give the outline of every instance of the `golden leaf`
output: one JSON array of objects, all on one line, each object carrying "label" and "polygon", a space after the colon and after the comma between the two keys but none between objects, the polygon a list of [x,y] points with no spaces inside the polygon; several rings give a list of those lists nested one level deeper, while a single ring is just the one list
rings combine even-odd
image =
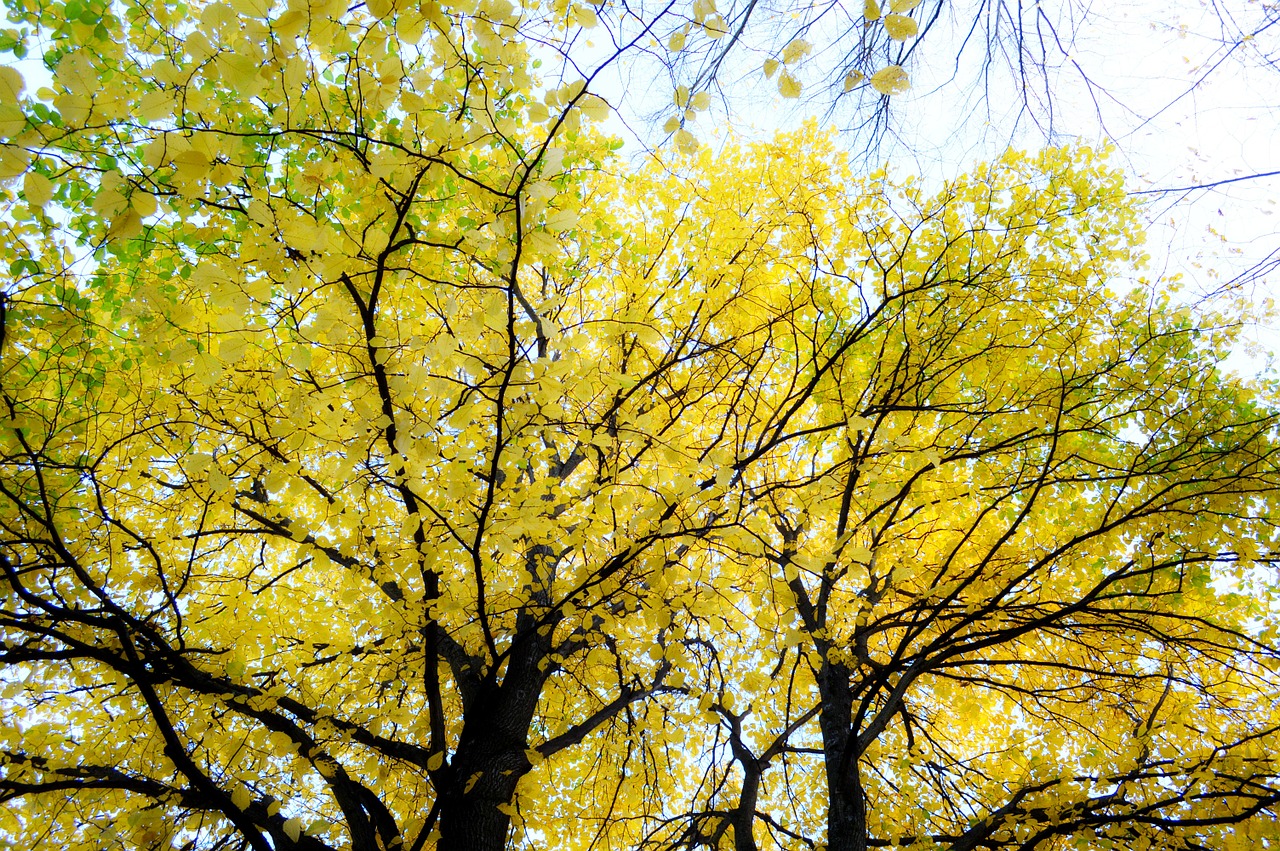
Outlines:
[{"label": "golden leaf", "polygon": [[806,57],[812,50],[812,45],[807,41],[803,39],[795,39],[786,45],[782,52],[782,60],[784,64],[790,65]]},{"label": "golden leaf", "polygon": [[23,193],[28,203],[34,207],[42,207],[52,199],[53,191],[53,184],[46,176],[34,171],[30,171],[24,176],[23,187]]},{"label": "golden leaf", "polygon": [[0,65],[0,104],[9,105],[16,105],[25,89],[25,80],[18,70],[9,66]]},{"label": "golden leaf", "polygon": [[779,77],[778,82],[778,90],[782,97],[790,99],[798,98],[802,90],[802,85],[798,79],[788,71],[783,71]]},{"label": "golden leaf", "polygon": [[717,14],[709,17],[703,24],[703,30],[705,35],[712,40],[718,40],[728,34],[728,25],[724,18]]},{"label": "golden leaf", "polygon": [[911,88],[909,78],[904,69],[898,65],[891,65],[878,71],[870,77],[870,83],[875,90],[883,95],[892,96],[903,94]]},{"label": "golden leaf", "polygon": [[891,14],[884,17],[883,23],[890,38],[897,41],[904,41],[916,36],[918,30],[917,23],[912,17],[896,14]]}]

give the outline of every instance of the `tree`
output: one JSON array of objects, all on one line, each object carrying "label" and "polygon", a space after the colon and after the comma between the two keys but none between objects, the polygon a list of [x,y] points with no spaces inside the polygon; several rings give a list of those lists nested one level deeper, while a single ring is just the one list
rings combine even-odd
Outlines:
[{"label": "tree", "polygon": [[352,849],[554,847],[1047,847],[1064,842],[1198,848],[1275,832],[1275,717],[1261,698],[1275,687],[1275,596],[1268,581],[1277,479],[1274,395],[1219,368],[1244,308],[1190,315],[1148,281],[1107,288],[1130,267],[1139,235],[1118,175],[1085,148],[1009,156],[931,194],[882,172],[858,177],[820,131],[626,171],[591,123],[608,109],[583,80],[536,81],[535,13],[487,0],[474,7],[205,6],[43,7],[22,12],[50,38],[51,88],[26,94],[21,74],[5,70],[7,268],[0,367],[0,543],[3,704],[14,723],[0,746],[1,836],[26,846]]}]

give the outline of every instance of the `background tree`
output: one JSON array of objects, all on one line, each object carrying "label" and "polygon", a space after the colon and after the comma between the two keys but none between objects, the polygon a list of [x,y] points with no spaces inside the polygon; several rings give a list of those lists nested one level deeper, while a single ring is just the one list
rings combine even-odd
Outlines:
[{"label": "background tree", "polygon": [[[897,840],[965,847],[1137,836],[1191,846],[1273,822],[1272,722],[1252,704],[1273,685],[1275,600],[1252,563],[1271,553],[1275,476],[1272,398],[1216,369],[1241,315],[1182,317],[1139,281],[1127,297],[1106,291],[1138,237],[1118,179],[1084,151],[1005,160],[930,197],[882,172],[859,179],[819,132],[627,173],[590,125],[608,110],[584,79],[535,78],[534,35],[570,44],[592,20],[590,8],[526,9],[488,0],[475,7],[226,6],[25,7],[14,12],[47,35],[52,86],[31,91],[7,69],[6,216],[0,517],[5,729],[0,783],[6,839],[46,847],[456,849],[724,844],[855,847]],[[1097,715],[1087,739],[1067,714],[1081,705]]]}]

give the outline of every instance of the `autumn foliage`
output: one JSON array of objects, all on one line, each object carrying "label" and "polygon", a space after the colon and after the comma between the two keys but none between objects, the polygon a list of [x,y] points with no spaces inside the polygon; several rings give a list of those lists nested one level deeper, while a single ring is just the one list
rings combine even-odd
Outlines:
[{"label": "autumn foliage", "polygon": [[1143,279],[1135,211],[1107,158],[1082,147],[1010,154],[933,190],[887,170],[861,174],[816,126],[763,144],[729,143],[628,163],[598,126],[610,110],[589,81],[539,71],[548,44],[567,45],[594,21],[591,6],[480,4],[88,4],[7,4],[46,43],[47,89],[10,67],[0,74],[5,268],[0,376],[0,707],[0,846],[17,848],[354,849],[990,849],[1263,847],[1280,839],[1274,543],[1280,468],[1274,390],[1221,367],[1250,311],[1246,304],[1188,305],[1173,283]]}]

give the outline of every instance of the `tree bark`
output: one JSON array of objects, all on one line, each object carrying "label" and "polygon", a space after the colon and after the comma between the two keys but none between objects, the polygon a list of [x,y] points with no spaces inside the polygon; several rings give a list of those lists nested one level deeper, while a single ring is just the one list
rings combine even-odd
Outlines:
[{"label": "tree bark", "polygon": [[827,851],[867,851],[866,804],[860,779],[858,756],[854,751],[856,740],[852,728],[852,692],[850,686],[850,672],[845,666],[824,662],[817,678],[822,704],[819,721],[823,741],[824,763],[828,792]]},{"label": "tree bark", "polygon": [[513,803],[518,782],[531,766],[527,753],[530,728],[546,678],[541,661],[550,654],[550,630],[539,634],[529,623],[525,640],[513,649],[500,684],[493,672],[480,683],[473,700],[464,709],[464,724],[444,786],[440,791],[440,830],[439,851],[504,851],[512,817],[500,808]]},{"label": "tree bark", "polygon": [[754,763],[749,766],[744,764],[745,775],[739,800],[732,817],[734,836],[734,851],[757,851],[757,845],[755,841],[753,831],[755,819],[755,809],[758,796],[761,772]]}]

